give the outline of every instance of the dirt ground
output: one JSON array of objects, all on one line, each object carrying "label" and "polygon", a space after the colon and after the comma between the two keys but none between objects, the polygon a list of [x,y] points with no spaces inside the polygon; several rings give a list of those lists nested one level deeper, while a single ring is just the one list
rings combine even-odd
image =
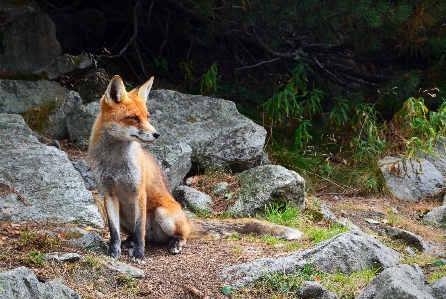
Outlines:
[{"label": "dirt ground", "polygon": [[[254,237],[246,237],[217,240],[190,240],[181,254],[173,256],[168,253],[166,246],[148,244],[146,248],[146,265],[133,265],[143,270],[146,278],[130,279],[104,267],[103,263],[107,258],[105,254],[70,247],[66,241],[71,238],[61,227],[69,227],[74,224],[28,223],[0,223],[0,272],[25,265],[31,268],[41,281],[61,280],[84,298],[183,298],[187,299],[222,298],[268,298],[269,296],[253,288],[234,295],[224,295],[220,289],[226,284],[219,279],[219,272],[226,267],[266,257],[281,257],[305,250],[310,246],[308,240],[297,241],[303,244],[293,251],[286,250],[287,240],[279,246],[273,245]],[[344,217],[349,219],[367,233],[374,234],[385,243],[384,226],[390,224],[394,226],[409,230],[421,236],[432,245],[436,246],[436,250],[446,254],[446,228],[431,228],[422,224],[419,217],[441,203],[433,201],[422,201],[418,203],[406,202],[384,198],[340,197],[336,201],[334,196],[320,196],[317,201],[325,204],[339,217]],[[46,252],[76,252],[84,256],[83,260],[75,263],[57,264],[41,261],[41,254]],[[86,154],[69,144],[61,142],[63,148],[74,161]],[[97,231],[108,241],[109,237],[107,228],[100,229],[88,228]],[[128,250],[124,248],[120,261],[128,262]],[[369,218],[380,221],[380,224],[372,224],[366,221]],[[52,231],[52,235],[44,234],[41,230]],[[330,225],[323,222],[317,225]]]}]

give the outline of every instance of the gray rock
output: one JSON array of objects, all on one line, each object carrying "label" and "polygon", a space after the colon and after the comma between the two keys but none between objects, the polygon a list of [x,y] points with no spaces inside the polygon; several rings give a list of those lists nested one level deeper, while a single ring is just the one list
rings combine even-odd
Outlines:
[{"label": "gray rock", "polygon": [[425,241],[419,236],[411,232],[401,229],[395,227],[387,226],[385,229],[388,236],[394,239],[396,239],[400,240],[406,244],[411,246],[422,252],[433,252],[433,249],[431,245]]},{"label": "gray rock", "polygon": [[278,165],[267,165],[253,168],[243,172],[238,175],[241,186],[236,202],[229,211],[236,216],[255,215],[255,213],[263,213],[266,205],[274,203],[284,204],[289,203],[295,206],[305,208],[305,182],[303,178],[295,172]]},{"label": "gray rock", "polygon": [[76,253],[66,253],[62,254],[56,253],[48,253],[43,256],[43,260],[51,262],[61,263],[68,262],[74,262],[78,261],[82,259],[82,256]]},{"label": "gray rock", "polygon": [[[151,114],[151,122],[161,135],[155,145],[162,147],[175,146],[179,143],[188,144],[192,150],[191,156],[192,162],[203,168],[216,168],[229,166],[236,170],[244,170],[254,165],[257,158],[262,155],[266,132],[263,127],[257,125],[247,118],[238,113],[233,102],[208,97],[185,95],[170,90],[156,90],[151,92],[148,101],[148,109]],[[78,146],[87,148],[92,126],[100,109],[99,102],[93,102],[86,105],[78,106],[67,115],[67,124],[71,139],[75,141]]]},{"label": "gray rock", "polygon": [[194,213],[205,212],[212,212],[212,198],[206,194],[203,193],[193,188],[186,186],[179,186],[173,193],[174,198],[184,207],[185,207]]},{"label": "gray rock", "polygon": [[321,204],[320,206],[320,210],[322,214],[324,219],[330,222],[336,223],[338,222],[338,218],[336,216],[325,204]]},{"label": "gray rock", "polygon": [[341,273],[350,274],[354,271],[375,268],[385,269],[396,265],[399,259],[399,253],[392,249],[384,245],[377,240],[361,232],[356,231],[345,233],[334,237],[319,244],[313,248],[282,258],[265,258],[259,259],[246,263],[225,268],[220,272],[220,279],[225,280],[236,288],[247,286],[260,279],[268,273],[283,273],[285,274],[294,273],[296,269],[303,268],[307,265],[318,268],[322,271],[330,273],[341,272]]},{"label": "gray rock", "polygon": [[70,139],[76,143],[76,145],[83,149],[87,149],[92,128],[98,114],[100,110],[100,106],[98,102],[92,102],[85,105],[80,104],[74,105],[72,110],[68,112],[66,117],[67,127]]},{"label": "gray rock", "polygon": [[[427,283],[423,275],[416,270],[413,266],[402,264],[385,270],[373,279],[372,281],[361,294],[356,297],[356,299],[383,299],[396,298],[431,299],[436,299],[433,294],[432,288]],[[442,297],[437,297],[438,299]]]},{"label": "gray rock", "polygon": [[108,249],[108,247],[106,243],[99,233],[95,232],[90,232],[80,237],[80,238],[68,240],[68,244],[76,248],[86,249],[90,250],[95,251],[106,253]]},{"label": "gray rock", "polygon": [[0,0],[0,14],[2,18],[0,25],[0,31],[2,34],[0,41],[0,65],[3,70],[18,71],[33,71],[47,64],[55,58],[61,55],[61,48],[56,38],[56,29],[54,23],[44,11],[33,1],[18,2],[16,1]]},{"label": "gray rock", "polygon": [[446,256],[443,252],[442,252],[439,251],[434,253],[431,255],[437,258],[445,258]]},{"label": "gray rock", "polygon": [[80,70],[88,68],[94,66],[89,56],[83,55],[73,56],[69,54],[65,54],[59,57],[58,57],[52,61],[47,65],[35,71],[35,73],[42,74],[40,73],[45,73],[50,81],[52,80],[76,70]]},{"label": "gray rock", "polygon": [[433,148],[433,153],[434,151],[435,155],[429,154],[425,155],[425,157],[428,161],[434,165],[437,170],[441,172],[443,176],[446,176],[446,147],[445,149],[446,143],[446,139],[444,138],[439,138]]},{"label": "gray rock", "polygon": [[144,271],[140,269],[134,267],[128,264],[111,259],[108,259],[105,263],[104,261],[104,266],[110,269],[118,272],[122,274],[130,276],[136,278],[144,278],[145,276]]},{"label": "gray rock", "polygon": [[68,132],[66,122],[66,115],[75,106],[80,104],[81,100],[78,94],[61,86],[56,82],[42,80],[33,82],[16,80],[0,80],[0,113],[7,113],[22,114],[26,112],[39,109],[47,110],[49,114],[47,119],[39,119],[39,122],[42,123],[44,133],[53,138],[67,138]]},{"label": "gray rock", "polygon": [[0,273],[0,298],[9,299],[65,299],[80,299],[81,297],[70,288],[62,284],[55,282],[41,283],[33,272],[29,269],[25,267],[20,267],[12,270]]},{"label": "gray rock", "polygon": [[180,184],[184,178],[190,170],[192,165],[191,158],[192,151],[190,146],[187,144],[178,142],[180,143],[168,145],[156,145],[158,144],[143,145],[143,148],[153,155],[157,161],[164,173],[168,182],[171,191],[175,190]]},{"label": "gray rock", "polygon": [[445,183],[443,175],[435,168],[435,166],[425,159],[420,159],[420,162],[408,159],[404,163],[402,159],[394,157],[385,157],[379,161],[381,171],[389,189],[395,197],[401,200],[414,201],[418,201],[423,198],[437,196],[445,190]]},{"label": "gray rock", "polygon": [[322,286],[318,283],[310,281],[304,281],[296,292],[296,294],[299,298],[304,299],[335,299],[337,298],[336,294],[333,293],[328,291]]},{"label": "gray rock", "polygon": [[410,247],[406,247],[404,250],[406,253],[413,257],[417,256],[416,255],[415,251]]},{"label": "gray rock", "polygon": [[433,294],[436,299],[442,299],[446,298],[446,276],[443,276],[443,277],[439,279],[432,284],[431,285]]},{"label": "gray rock", "polygon": [[95,190],[99,190],[99,188],[96,183],[95,181],[88,162],[87,159],[83,159],[76,161],[72,161],[73,166],[83,178],[85,185],[86,188],[91,191]]},{"label": "gray rock", "polygon": [[234,170],[244,170],[252,166],[258,157],[263,154],[263,148],[266,136],[266,130],[238,112],[234,103],[229,101],[202,96],[187,95],[168,90],[156,90],[151,92],[148,102],[148,108],[151,114],[151,122],[161,135],[158,141],[160,143],[184,142],[190,145],[192,149],[192,162],[197,164],[202,168],[217,168],[229,166]]},{"label": "gray rock", "polygon": [[103,227],[103,221],[91,193],[85,188],[83,180],[73,167],[66,154],[52,146],[46,146],[38,142],[23,120],[21,116],[17,115],[0,114],[0,182],[11,190],[10,194],[0,195],[0,211],[5,208],[13,210],[14,214],[7,218],[13,221],[33,221],[52,220],[65,222],[84,221]]},{"label": "gray rock", "polygon": [[218,182],[213,188],[213,193],[218,196],[223,195],[226,191],[229,185],[227,182]]},{"label": "gray rock", "polygon": [[446,227],[446,206],[442,206],[435,208],[429,212],[425,215],[424,214],[423,220],[422,220],[424,224],[430,225],[438,227]]}]

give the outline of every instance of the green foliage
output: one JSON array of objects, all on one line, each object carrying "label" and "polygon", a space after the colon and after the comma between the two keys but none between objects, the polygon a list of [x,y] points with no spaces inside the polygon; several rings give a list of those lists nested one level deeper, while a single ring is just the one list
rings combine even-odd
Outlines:
[{"label": "green foliage", "polygon": [[278,204],[272,204],[265,208],[264,216],[256,215],[257,218],[263,219],[276,224],[292,227],[296,227],[300,226],[301,222],[300,217],[301,213],[300,209],[286,202],[286,206],[282,206]]},{"label": "green foliage", "polygon": [[265,102],[263,106],[269,117],[275,122],[281,123],[286,122],[297,121],[297,126],[295,130],[295,145],[299,148],[304,148],[312,138],[308,129],[311,125],[309,119],[322,112],[321,102],[325,96],[322,90],[314,88],[311,90],[307,90],[307,72],[311,70],[306,63],[301,63],[291,71],[291,76],[284,79],[288,82],[279,85],[276,93]]},{"label": "green foliage", "polygon": [[200,91],[202,95],[206,95],[210,93],[211,91],[216,92],[217,90],[217,65],[213,64],[201,77],[200,87]]},{"label": "green foliage", "polygon": [[43,259],[44,253],[43,255],[40,251],[34,250],[22,255],[20,259],[21,262],[27,266],[43,266]]},{"label": "green foliage", "polygon": [[185,71],[184,80],[189,88],[191,87],[194,81],[195,77],[195,70],[194,66],[193,61],[188,61],[190,62],[181,62],[180,64],[180,68],[181,68]]},{"label": "green foliage", "polygon": [[159,60],[155,58],[153,58],[155,65],[157,68],[161,68],[165,71],[168,71],[169,70],[168,63],[165,58],[162,58]]},{"label": "green foliage", "polygon": [[339,234],[349,231],[349,228],[336,223],[336,224],[331,225],[327,228],[319,228],[311,225],[304,228],[303,229],[304,233],[312,240],[317,244],[321,242],[331,238]]}]

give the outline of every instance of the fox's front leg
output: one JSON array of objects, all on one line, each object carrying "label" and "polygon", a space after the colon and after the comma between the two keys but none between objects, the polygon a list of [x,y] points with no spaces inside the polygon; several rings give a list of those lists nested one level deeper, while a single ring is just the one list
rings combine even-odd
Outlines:
[{"label": "fox's front leg", "polygon": [[108,251],[108,255],[116,259],[118,259],[121,253],[120,225],[119,214],[119,203],[116,197],[112,195],[105,195],[105,204],[108,217],[108,221],[110,234],[110,243]]},{"label": "fox's front leg", "polygon": [[145,258],[144,253],[145,241],[146,215],[146,194],[143,192],[136,196],[138,200],[135,200],[135,223],[133,239],[134,245],[133,250],[130,255],[131,262],[141,264],[145,264]]}]

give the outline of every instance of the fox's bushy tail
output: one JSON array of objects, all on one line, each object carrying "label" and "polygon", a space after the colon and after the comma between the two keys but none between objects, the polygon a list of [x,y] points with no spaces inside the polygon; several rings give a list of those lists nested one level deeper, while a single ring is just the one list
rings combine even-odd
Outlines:
[{"label": "fox's bushy tail", "polygon": [[203,238],[216,240],[234,235],[246,235],[253,234],[259,236],[269,235],[288,240],[300,239],[303,234],[302,232],[296,229],[284,226],[278,225],[272,223],[251,218],[244,218],[240,219],[210,219],[206,220],[196,219],[188,219],[191,227],[191,232],[189,239]]}]

